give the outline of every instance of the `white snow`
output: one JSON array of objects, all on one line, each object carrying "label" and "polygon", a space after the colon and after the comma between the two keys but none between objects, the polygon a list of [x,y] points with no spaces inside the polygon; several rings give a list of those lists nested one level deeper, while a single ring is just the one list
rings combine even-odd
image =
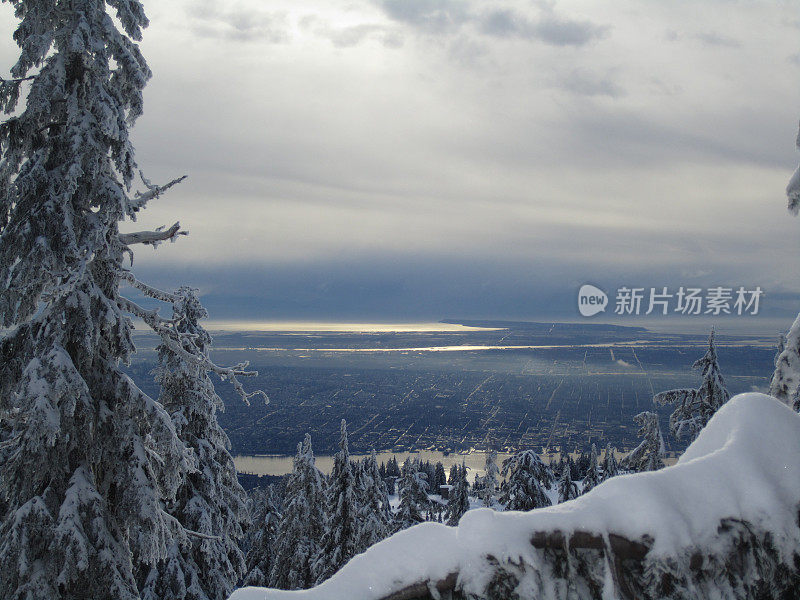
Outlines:
[{"label": "white snow", "polygon": [[509,560],[538,564],[530,539],[536,531],[584,531],[599,534],[612,532],[636,541],[646,535],[653,537],[652,556],[674,555],[695,546],[713,547],[721,518],[739,518],[772,532],[779,551],[789,552],[797,547],[796,507],[800,497],[800,416],[778,400],[760,393],[738,395],[722,407],[675,465],[655,472],[619,476],[604,482],[585,495],[566,503],[529,512],[497,512],[486,508],[467,511],[457,529],[427,522],[396,534],[354,558],[330,580],[311,590],[290,592],[252,588],[237,589],[229,600],[310,599],[377,599],[422,580],[440,580],[457,571],[462,589],[481,592],[493,570],[484,558],[490,554],[502,562]]}]

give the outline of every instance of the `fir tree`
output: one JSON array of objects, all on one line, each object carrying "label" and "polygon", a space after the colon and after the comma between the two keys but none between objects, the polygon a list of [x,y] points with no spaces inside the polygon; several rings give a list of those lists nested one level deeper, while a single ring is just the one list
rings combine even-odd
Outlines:
[{"label": "fir tree", "polygon": [[621,464],[623,468],[637,472],[658,470],[664,467],[663,459],[665,455],[665,447],[658,420],[658,416],[651,412],[641,412],[633,418],[640,427],[637,435],[643,440],[629,455],[624,458]]},{"label": "fir tree", "polygon": [[601,482],[601,476],[599,471],[597,451],[595,444],[592,444],[588,462],[588,466],[583,480],[582,489],[582,493],[587,493]]},{"label": "fir tree", "polygon": [[[161,600],[168,597],[177,600],[222,600],[227,597],[244,573],[244,559],[238,545],[247,517],[246,495],[238,481],[235,467],[229,452],[230,444],[227,436],[217,422],[216,413],[223,405],[203,365],[188,361],[162,343],[158,348],[158,365],[154,373],[161,388],[160,402],[171,415],[179,438],[193,451],[196,464],[179,488],[175,500],[168,505],[169,513],[186,529],[195,533],[182,547],[177,543],[171,544],[166,558],[147,571],[141,595],[143,599]],[[180,288],[173,297],[173,318],[177,329],[183,336],[183,347],[188,355],[208,357],[212,338],[198,322],[208,315],[191,288]]]},{"label": "fir tree", "polygon": [[395,518],[395,532],[412,526],[425,520],[423,513],[429,509],[429,501],[426,491],[428,486],[426,474],[420,471],[418,462],[408,457],[403,464],[401,471],[401,477],[398,483],[398,493],[400,501]]},{"label": "fir tree", "polygon": [[542,462],[538,454],[531,450],[525,450],[512,455],[503,462],[502,475],[505,479],[501,487],[500,502],[505,505],[506,510],[528,511],[533,509],[551,505],[551,502],[545,491],[553,485],[554,477],[551,469]]},{"label": "fir tree", "polygon": [[388,536],[392,516],[386,487],[380,476],[374,449],[371,454],[363,459],[361,469],[361,487],[360,494],[361,498],[360,505],[361,511],[359,516],[360,526],[359,536],[360,544],[358,552],[365,550]]},{"label": "fir tree", "polygon": [[394,455],[388,460],[386,468],[386,472],[387,476],[392,477],[400,477],[400,471],[396,457]]},{"label": "fir tree", "polygon": [[495,496],[498,484],[498,477],[499,469],[496,463],[497,457],[497,450],[490,450],[486,455],[484,470],[485,474],[482,480],[481,498],[485,507],[492,507],[495,502]]},{"label": "fir tree", "polygon": [[352,466],[350,461],[346,423],[344,418],[341,422],[339,452],[335,455],[334,464],[326,488],[326,515],[325,528],[321,541],[320,550],[314,562],[314,572],[317,584],[322,583],[337,571],[358,552],[359,545],[358,534],[359,532],[357,494]]},{"label": "fir tree", "polygon": [[677,405],[670,418],[670,430],[677,440],[688,434],[691,440],[695,439],[714,414],[730,397],[719,368],[714,340],[714,330],[712,329],[708,342],[708,348],[704,356],[695,362],[692,367],[701,371],[702,379],[701,386],[697,389],[678,389],[661,392],[654,397],[654,401],[658,404],[673,404]]},{"label": "fir tree", "polygon": [[582,450],[579,455],[576,465],[577,473],[573,473],[573,475],[577,475],[572,479],[576,480],[585,478],[590,466],[590,456],[586,451]]},{"label": "fir tree", "polygon": [[784,338],[785,342],[776,359],[775,370],[770,384],[769,393],[780,400],[792,406],[800,388],[800,315],[798,315],[786,336]]},{"label": "fir tree", "polygon": [[558,502],[560,503],[568,501],[578,497],[578,492],[577,485],[573,482],[571,469],[567,467],[564,469],[558,484]]},{"label": "fir tree", "polygon": [[254,586],[269,586],[269,577],[274,564],[274,546],[278,527],[281,517],[276,501],[274,487],[269,485],[266,489],[256,488],[251,494],[251,523],[248,535],[249,548],[247,553],[245,585]]},{"label": "fir tree", "polygon": [[469,509],[467,470],[464,464],[459,467],[454,464],[455,474],[451,467],[450,484],[452,487],[450,491],[447,506],[446,515],[447,525],[454,526],[458,525],[460,519]]},{"label": "fir tree", "polygon": [[438,494],[441,487],[447,484],[447,480],[445,471],[442,462],[437,462],[435,466],[434,478],[433,483],[433,492]]},{"label": "fir tree", "polygon": [[570,472],[570,478],[574,481],[580,479],[580,473],[577,464],[574,460],[571,455],[567,455],[566,461],[566,465]]},{"label": "fir tree", "polygon": [[615,455],[615,449],[612,448],[610,444],[607,444],[605,449],[602,467],[602,479],[606,480],[617,475],[619,470]]},{"label": "fir tree", "polygon": [[291,475],[287,478],[284,505],[272,546],[272,563],[269,575],[269,587],[284,589],[304,589],[313,586],[316,580],[313,571],[313,564],[318,554],[325,518],[323,506],[324,498],[324,482],[322,473],[316,468],[310,435],[306,434],[303,442],[298,445]]},{"label": "fir tree", "polygon": [[[798,315],[787,334],[781,340],[785,342],[780,346],[773,375],[768,393],[789,405],[793,405],[796,410],[800,410],[800,360],[800,315]],[[800,166],[794,173],[786,189],[789,210],[796,216],[800,210]],[[797,146],[800,150],[800,130],[796,139]]]},{"label": "fir tree", "polygon": [[455,485],[455,482],[459,475],[459,466],[454,463],[451,467],[449,472],[448,479],[448,485]]},{"label": "fir tree", "polygon": [[[0,83],[0,104],[8,114],[14,113],[21,93],[26,107],[0,125],[0,326],[9,330],[0,340],[0,411],[2,424],[0,494],[6,504],[0,528],[0,597],[7,599],[36,598],[137,600],[139,593],[136,576],[180,548],[195,548],[181,524],[167,511],[186,476],[195,466],[164,407],[141,391],[121,369],[134,352],[130,315],[139,317],[186,360],[212,368],[205,356],[183,346],[186,336],[171,322],[119,295],[123,281],[158,299],[170,301],[170,297],[137,281],[122,265],[135,243],[157,244],[182,234],[177,224],[167,230],[121,234],[118,228],[179,179],[159,188],[142,179],[147,190],[139,195],[131,193],[136,166],[128,129],[142,113],[142,90],[151,73],[136,43],[148,21],[138,0],[111,3],[116,19],[106,12],[107,2],[46,3],[35,0],[14,0],[16,15],[22,21],[14,35],[22,53],[11,71],[14,79]],[[237,369],[213,368],[235,378]]]},{"label": "fir tree", "polygon": [[[800,210],[800,166],[797,167],[787,186],[786,191],[788,202],[788,209],[796,216]],[[800,150],[800,129],[796,139],[796,145]]]}]

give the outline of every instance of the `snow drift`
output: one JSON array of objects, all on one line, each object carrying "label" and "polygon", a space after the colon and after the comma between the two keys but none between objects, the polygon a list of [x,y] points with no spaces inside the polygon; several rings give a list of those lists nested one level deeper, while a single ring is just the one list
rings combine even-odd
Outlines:
[{"label": "snow drift", "polygon": [[694,598],[800,597],[800,529],[797,522],[800,499],[800,416],[771,396],[753,393],[736,396],[720,409],[676,464],[659,471],[611,478],[577,500],[528,512],[497,512],[487,509],[469,511],[455,528],[428,523],[398,533],[357,556],[328,581],[312,590],[290,592],[251,587],[235,591],[230,600],[359,599],[439,598],[440,592],[453,591],[456,597],[501,598],[624,598],[643,597]]}]

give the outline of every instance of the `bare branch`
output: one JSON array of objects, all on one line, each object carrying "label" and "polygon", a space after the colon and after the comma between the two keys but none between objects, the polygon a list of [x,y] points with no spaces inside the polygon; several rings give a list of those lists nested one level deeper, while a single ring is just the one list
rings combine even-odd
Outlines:
[{"label": "bare branch", "polygon": [[174,241],[180,235],[188,235],[187,231],[180,230],[180,224],[177,222],[168,229],[159,228],[154,231],[143,231],[124,234],[119,234],[119,239],[124,245],[128,245],[140,243],[156,246],[160,243],[167,240]]}]

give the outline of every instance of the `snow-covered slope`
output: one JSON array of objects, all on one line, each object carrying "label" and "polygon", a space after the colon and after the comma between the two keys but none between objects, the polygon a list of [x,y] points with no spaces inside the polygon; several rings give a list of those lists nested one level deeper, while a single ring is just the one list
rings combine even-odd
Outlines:
[{"label": "snow-covered slope", "polygon": [[[330,580],[311,590],[290,592],[252,588],[236,590],[230,600],[301,599],[382,599],[416,584],[421,596],[428,581],[483,597],[500,598],[514,590],[522,597],[597,597],[610,598],[650,595],[655,589],[663,597],[695,596],[746,597],[763,588],[770,598],[769,587],[800,585],[794,561],[800,542],[797,507],[800,502],[800,416],[774,398],[761,394],[742,394],[725,404],[674,466],[655,472],[621,476],[605,482],[584,496],[570,502],[525,513],[476,509],[465,514],[457,528],[425,523],[392,536],[353,559]],[[741,561],[731,575],[730,558]]]}]

